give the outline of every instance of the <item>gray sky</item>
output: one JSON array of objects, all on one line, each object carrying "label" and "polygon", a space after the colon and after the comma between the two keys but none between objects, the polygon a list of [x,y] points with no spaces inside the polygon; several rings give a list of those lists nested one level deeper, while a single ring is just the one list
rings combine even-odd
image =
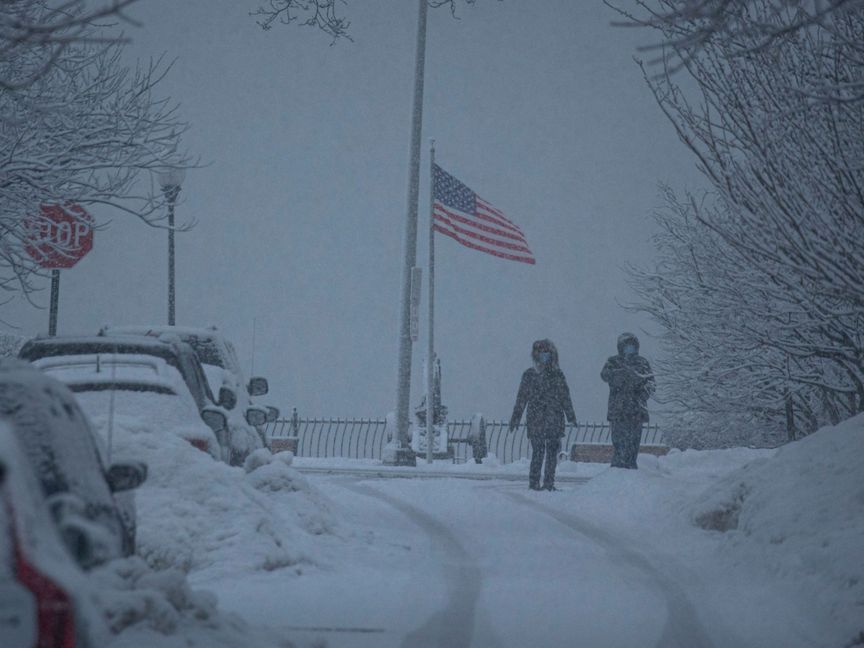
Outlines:
[{"label": "gray sky", "polygon": [[[208,166],[188,173],[177,209],[178,220],[195,217],[199,227],[177,236],[178,324],[216,324],[234,341],[248,371],[251,362],[253,318],[257,318],[255,372],[271,379],[270,403],[308,415],[379,417],[395,407],[399,304],[417,8],[414,1],[354,0],[345,7],[354,41],[332,44],[324,34],[291,26],[263,32],[248,15],[256,0],[143,0],[131,13],[144,27],[131,29],[130,59],[166,56],[178,59],[160,89],[173,98],[193,127],[185,142]],[[640,331],[650,323],[618,306],[631,299],[622,266],[651,260],[652,208],[658,204],[657,182],[692,188],[701,184],[692,161],[650,96],[632,56],[652,35],[608,26],[614,15],[599,1],[548,0],[540,3],[482,0],[453,20],[446,8],[429,12],[418,264],[425,266],[428,219],[428,138],[435,137],[438,163],[504,212],[523,229],[538,261],[533,268],[472,251],[444,237],[437,238],[436,340],[444,371],[444,401],[455,419],[480,411],[493,418],[509,418],[521,371],[528,367],[531,341],[548,336],[557,343],[579,420],[604,418],[607,391],[598,374],[622,329]],[[62,276],[59,333],[92,332],[102,324],[166,322],[167,236],[120,213],[93,212],[111,227],[97,233],[93,253]],[[2,318],[26,335],[47,331],[47,313],[20,300],[2,308]],[[412,408],[418,402],[426,319],[415,351]],[[656,344],[643,335],[643,353],[651,360]],[[47,282],[36,302],[48,305]]]}]

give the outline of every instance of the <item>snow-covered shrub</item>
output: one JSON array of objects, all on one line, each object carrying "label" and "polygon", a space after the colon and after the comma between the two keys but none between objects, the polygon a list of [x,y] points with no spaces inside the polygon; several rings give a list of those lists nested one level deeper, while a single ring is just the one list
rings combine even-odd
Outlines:
[{"label": "snow-covered shrub", "polygon": [[21,347],[27,339],[25,338],[14,334],[2,333],[0,336],[0,357],[16,357]]},{"label": "snow-covered shrub", "polygon": [[156,647],[223,647],[248,646],[289,648],[294,644],[264,628],[253,628],[237,615],[220,610],[215,596],[209,592],[192,590],[183,572],[173,569],[154,571],[140,557],[113,561],[91,573],[93,584],[98,591],[97,599],[110,634],[107,645],[111,648]]},{"label": "snow-covered shrub", "polygon": [[269,464],[272,460],[272,454],[268,448],[261,448],[254,451],[247,456],[243,464],[244,471],[248,474],[265,465]]},{"label": "snow-covered shrub", "polygon": [[273,492],[282,491],[295,492],[299,491],[308,493],[310,489],[309,483],[299,472],[282,461],[274,460],[260,466],[248,474],[247,480],[255,489]]}]

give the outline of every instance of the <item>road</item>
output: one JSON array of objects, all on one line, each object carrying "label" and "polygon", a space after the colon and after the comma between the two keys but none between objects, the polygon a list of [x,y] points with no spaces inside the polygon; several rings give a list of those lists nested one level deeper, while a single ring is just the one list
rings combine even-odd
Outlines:
[{"label": "road", "polygon": [[[556,498],[564,498],[580,484],[564,484],[560,492],[530,492],[523,483],[496,480],[438,479],[386,479],[347,475],[309,475],[310,481],[342,510],[341,559],[330,568],[302,576],[302,596],[297,595],[298,580],[289,583],[277,573],[262,575],[256,581],[218,592],[222,602],[248,618],[280,627],[296,638],[324,638],[332,648],[399,647],[537,647],[554,646],[691,648],[714,647],[683,588],[641,547],[554,505]],[[270,594],[266,599],[244,595],[251,590]]]}]

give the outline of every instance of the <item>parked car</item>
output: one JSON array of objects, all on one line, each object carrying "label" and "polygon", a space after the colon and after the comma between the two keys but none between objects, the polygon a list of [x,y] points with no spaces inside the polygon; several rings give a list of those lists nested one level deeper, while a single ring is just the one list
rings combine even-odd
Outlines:
[{"label": "parked car", "polygon": [[94,645],[89,633],[91,627],[88,619],[96,619],[94,612],[83,597],[87,589],[86,577],[69,554],[59,534],[32,468],[12,429],[7,424],[0,424],[0,645],[11,648],[55,647],[62,648],[84,648]]},{"label": "parked car", "polygon": [[0,419],[7,423],[17,439],[34,471],[63,538],[70,550],[83,568],[87,569],[113,558],[134,553],[135,539],[134,515],[114,498],[114,493],[136,489],[146,478],[146,466],[139,463],[115,463],[105,469],[94,432],[69,389],[61,382],[44,374],[28,364],[17,360],[1,360],[0,365]]},{"label": "parked car", "polygon": [[[201,365],[192,349],[182,342],[171,342],[143,336],[125,336],[121,338],[102,336],[60,336],[30,340],[23,346],[19,356],[68,384],[92,417],[101,417],[108,413],[112,398],[116,412],[149,420],[181,435],[196,447],[226,462],[232,453],[227,427],[227,409],[215,404]],[[226,391],[221,396],[220,404],[232,398]]]},{"label": "parked car", "polygon": [[265,431],[267,422],[278,418],[279,412],[277,408],[264,406],[254,403],[252,397],[266,395],[270,389],[267,379],[262,377],[254,377],[247,381],[232,343],[221,334],[216,327],[203,328],[199,327],[155,326],[140,325],[136,326],[104,326],[100,333],[108,336],[123,335],[145,335],[166,339],[178,339],[192,347],[203,367],[211,390],[216,391],[224,388],[229,390],[236,396],[236,407],[229,410],[228,423],[233,436],[241,440],[250,440],[250,427],[257,433],[258,441],[253,440],[254,449],[266,445]]}]

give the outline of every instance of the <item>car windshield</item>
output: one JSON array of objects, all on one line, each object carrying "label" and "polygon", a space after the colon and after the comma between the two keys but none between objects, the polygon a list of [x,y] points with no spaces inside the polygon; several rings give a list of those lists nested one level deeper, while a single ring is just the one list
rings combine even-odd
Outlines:
[{"label": "car windshield", "polygon": [[120,430],[146,430],[161,433],[165,431],[171,431],[185,437],[199,437],[209,435],[209,430],[201,419],[196,406],[189,395],[164,394],[152,391],[113,391],[95,391],[76,392],[76,397],[82,409],[87,415],[97,433],[107,442],[109,431],[113,426],[116,436]]},{"label": "car windshield", "polygon": [[210,337],[204,337],[192,334],[184,334],[181,339],[193,348],[200,362],[204,364],[225,368],[226,364],[221,348],[217,341]]},{"label": "car windshield", "polygon": [[149,355],[163,359],[169,366],[175,368],[181,375],[200,410],[214,401],[213,396],[196,355],[188,345],[180,342],[170,344],[154,340],[150,342],[125,340],[122,336],[108,337],[100,339],[86,340],[39,340],[28,343],[22,349],[20,357],[32,362],[44,358],[67,356],[109,354],[122,354]]}]

